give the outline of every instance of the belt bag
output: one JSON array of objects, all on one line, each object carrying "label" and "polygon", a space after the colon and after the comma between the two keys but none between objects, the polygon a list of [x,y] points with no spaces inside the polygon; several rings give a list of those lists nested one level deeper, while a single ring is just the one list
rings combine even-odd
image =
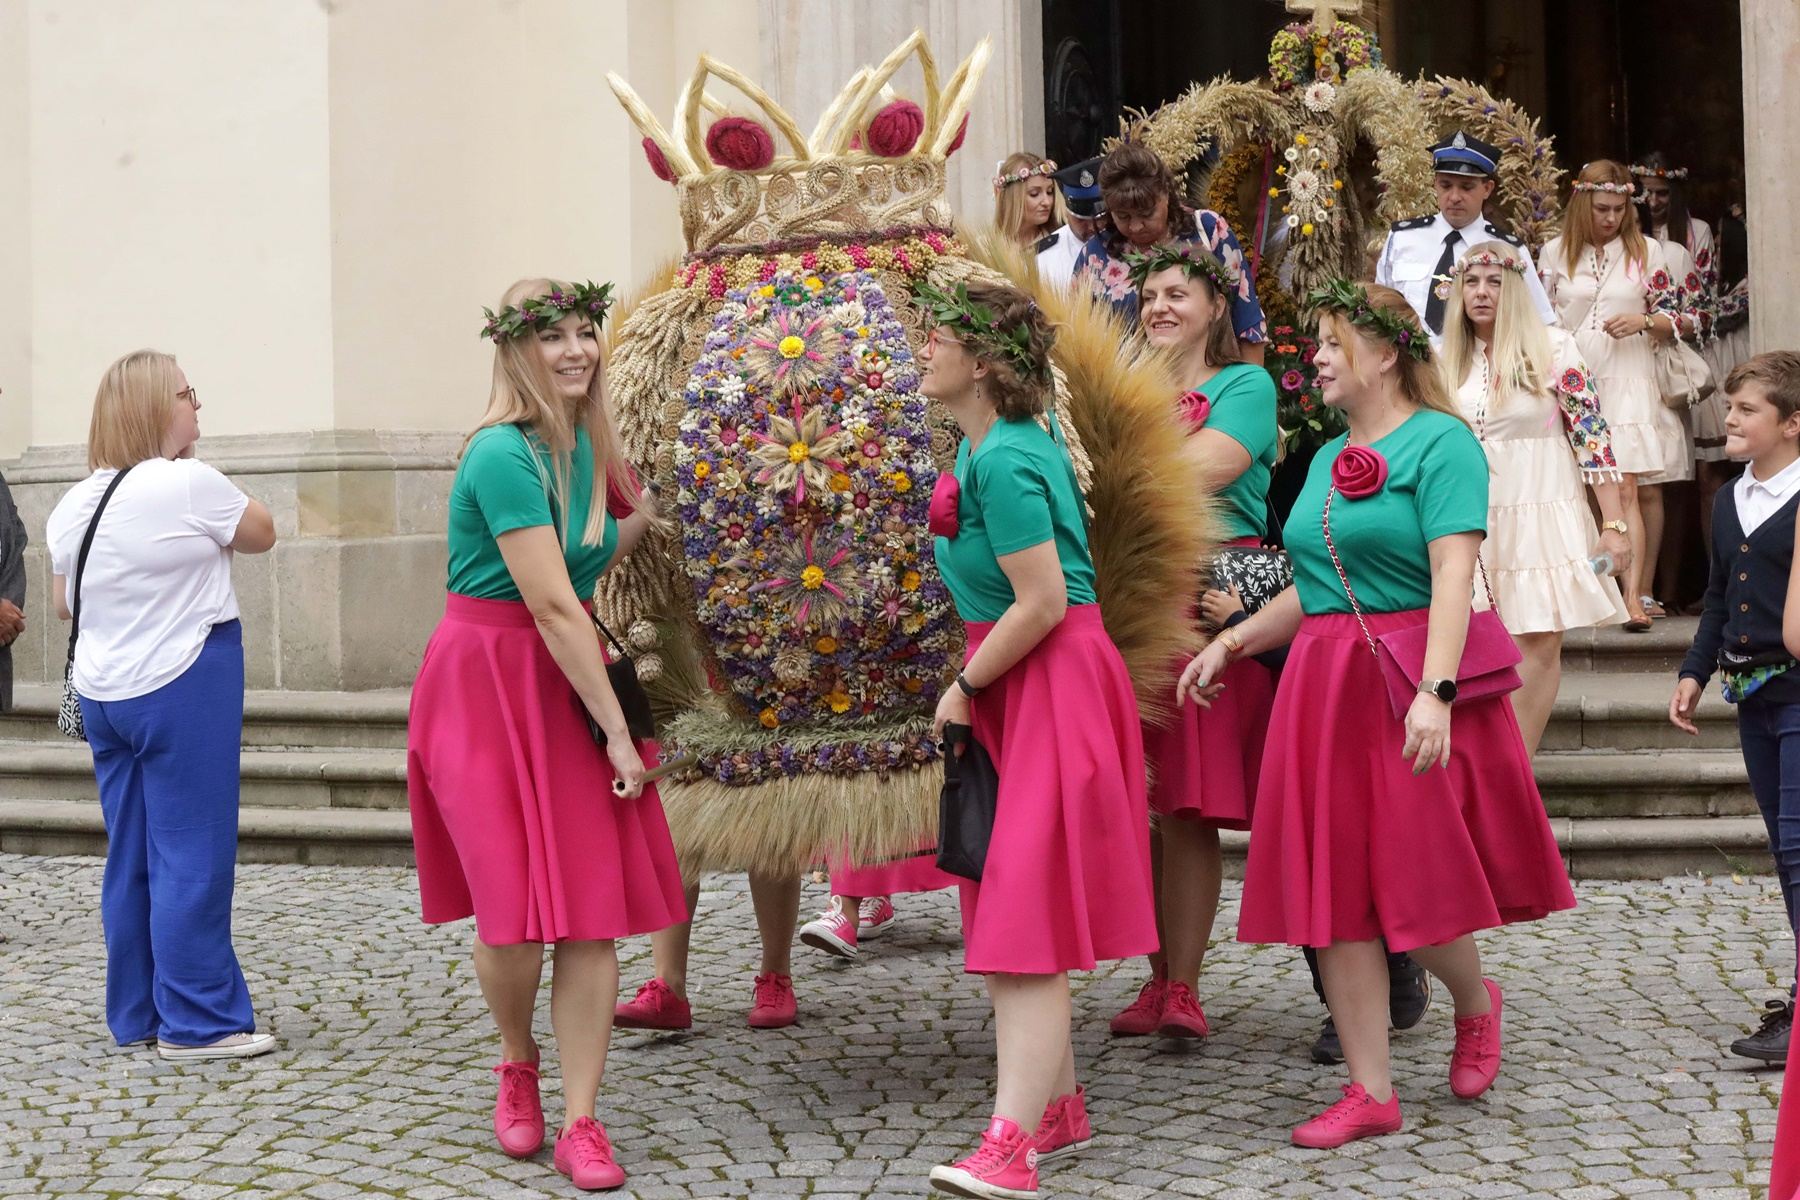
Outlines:
[{"label": "belt bag", "polygon": [[[1471,612],[1465,644],[1456,676],[1458,706],[1495,699],[1518,689],[1522,683],[1517,667],[1523,657],[1500,618],[1485,567],[1478,558],[1477,562],[1489,600],[1488,610]],[[1322,523],[1327,548],[1363,634],[1380,667],[1392,710],[1397,719],[1404,719],[1418,693],[1423,674],[1429,631],[1429,622],[1388,632],[1378,638],[1372,635],[1337,554],[1329,526],[1330,505],[1338,492],[1334,485],[1328,493]]]}]

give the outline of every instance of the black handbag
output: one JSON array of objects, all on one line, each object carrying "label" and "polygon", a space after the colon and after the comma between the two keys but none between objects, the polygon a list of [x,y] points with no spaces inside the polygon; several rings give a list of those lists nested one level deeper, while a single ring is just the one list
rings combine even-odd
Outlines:
[{"label": "black handbag", "polygon": [[[617,655],[615,660],[606,664],[609,681],[626,721],[631,737],[638,741],[654,739],[656,735],[654,715],[649,697],[637,675],[634,662],[622,644],[595,614],[594,621],[597,629],[611,644]],[[609,743],[605,732],[583,705],[583,710],[590,733],[596,743],[603,747]]]},{"label": "black handbag", "polygon": [[979,882],[981,878],[997,812],[998,782],[997,769],[989,753],[973,738],[970,726],[951,724],[945,725],[942,754],[946,777],[940,794],[939,837],[936,866],[948,873]]}]

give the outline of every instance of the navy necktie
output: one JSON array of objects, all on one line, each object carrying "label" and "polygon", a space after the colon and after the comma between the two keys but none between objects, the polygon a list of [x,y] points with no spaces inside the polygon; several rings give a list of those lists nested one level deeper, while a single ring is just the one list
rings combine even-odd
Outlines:
[{"label": "navy necktie", "polygon": [[1461,232],[1454,229],[1445,236],[1443,252],[1434,269],[1425,314],[1425,320],[1433,335],[1442,335],[1450,273],[1455,261],[1455,245],[1461,238]]}]

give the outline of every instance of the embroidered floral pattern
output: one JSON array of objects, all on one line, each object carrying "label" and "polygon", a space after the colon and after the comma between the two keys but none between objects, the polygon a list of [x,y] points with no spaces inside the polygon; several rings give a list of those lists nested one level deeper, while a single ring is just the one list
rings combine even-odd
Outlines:
[{"label": "embroidered floral pattern", "polygon": [[1579,468],[1589,482],[1616,481],[1619,477],[1608,425],[1601,413],[1598,394],[1591,377],[1583,367],[1571,365],[1563,369],[1555,385],[1568,438]]},{"label": "embroidered floral pattern", "polygon": [[[726,295],[688,380],[673,458],[685,564],[705,640],[718,649],[717,674],[744,716],[771,731],[801,725],[824,732],[839,722],[887,722],[896,729],[931,712],[957,642],[950,599],[932,558],[927,509],[937,477],[916,363],[892,303],[871,270],[825,271],[772,272]],[[731,784],[811,771],[877,769],[922,761],[931,751],[908,735],[871,741],[846,725],[845,740],[815,738],[815,749],[798,753],[778,746],[750,755],[702,756],[702,772]]]}]

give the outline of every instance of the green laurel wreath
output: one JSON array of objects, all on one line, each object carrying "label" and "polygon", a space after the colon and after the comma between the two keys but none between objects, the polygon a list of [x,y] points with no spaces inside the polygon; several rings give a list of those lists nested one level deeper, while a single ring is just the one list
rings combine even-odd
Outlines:
[{"label": "green laurel wreath", "polygon": [[1174,267],[1180,267],[1190,279],[1205,275],[1219,294],[1228,298],[1234,294],[1239,284],[1238,276],[1199,243],[1191,242],[1184,244],[1158,244],[1143,253],[1129,252],[1124,256],[1134,286],[1141,289],[1150,275]]},{"label": "green laurel wreath", "polygon": [[507,306],[498,313],[484,307],[485,322],[480,337],[499,342],[552,325],[571,315],[584,315],[600,326],[612,302],[612,283],[597,286],[590,281],[572,285],[566,291],[556,287],[545,296],[531,298],[516,306]]},{"label": "green laurel wreath", "polygon": [[947,293],[922,281],[913,288],[914,299],[929,312],[933,326],[946,326],[956,330],[965,341],[973,343],[977,356],[997,356],[1007,359],[1022,377],[1048,384],[1052,379],[1049,361],[1036,358],[1031,351],[1029,330],[1022,323],[1010,330],[1001,329],[998,315],[989,307],[971,300],[965,283],[957,283],[954,293]]},{"label": "green laurel wreath", "polygon": [[1316,320],[1323,313],[1341,313],[1355,326],[1372,332],[1382,340],[1394,345],[1421,363],[1430,361],[1430,340],[1422,329],[1394,312],[1372,306],[1366,288],[1348,279],[1338,278],[1306,295],[1305,306],[1310,318]]}]

